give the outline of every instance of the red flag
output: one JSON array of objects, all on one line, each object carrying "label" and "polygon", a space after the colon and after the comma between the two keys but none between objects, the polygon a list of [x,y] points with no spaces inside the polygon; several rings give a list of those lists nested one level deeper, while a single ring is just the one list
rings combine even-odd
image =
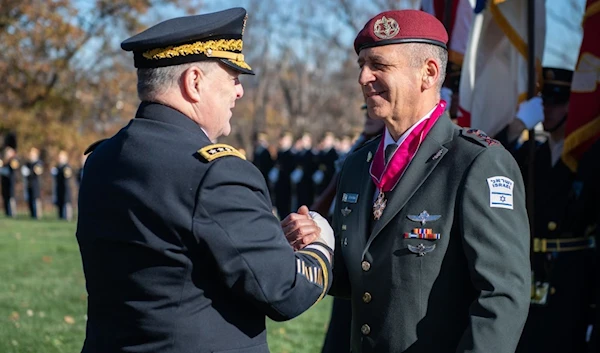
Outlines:
[{"label": "red flag", "polygon": [[565,131],[565,140],[562,157],[563,161],[575,172],[578,161],[582,155],[600,136],[600,35],[600,0],[587,0],[586,9],[583,19],[583,39],[578,62],[572,82],[568,116]]}]

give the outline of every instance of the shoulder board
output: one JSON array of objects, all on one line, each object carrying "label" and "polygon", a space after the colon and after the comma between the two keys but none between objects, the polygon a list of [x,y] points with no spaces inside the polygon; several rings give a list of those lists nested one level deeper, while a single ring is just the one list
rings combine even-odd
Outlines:
[{"label": "shoulder board", "polygon": [[243,154],[233,147],[229,145],[225,144],[212,144],[199,149],[197,152],[204,158],[209,162],[221,157],[228,156],[235,156],[242,159],[246,160],[246,158]]},{"label": "shoulder board", "polygon": [[460,135],[471,141],[479,144],[483,146],[488,147],[496,145],[500,145],[501,146],[500,142],[490,137],[484,132],[480,130],[476,129],[462,129]]},{"label": "shoulder board", "polygon": [[87,155],[91,153],[103,142],[107,140],[108,139],[102,139],[92,143],[89,147],[88,146],[84,152],[84,155]]}]

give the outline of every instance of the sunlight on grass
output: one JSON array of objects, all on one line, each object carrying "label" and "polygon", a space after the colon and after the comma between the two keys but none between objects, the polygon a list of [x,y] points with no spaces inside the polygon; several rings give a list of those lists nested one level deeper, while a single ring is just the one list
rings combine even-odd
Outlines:
[{"label": "sunlight on grass", "polygon": [[[0,353],[76,353],[80,351],[85,336],[86,298],[85,284],[78,247],[75,237],[76,224],[53,220],[33,221],[27,218],[7,219],[0,215],[0,270],[2,281],[0,281]],[[268,341],[272,353],[315,353],[320,352],[331,308],[331,300],[327,298],[296,319],[281,323],[268,321]]]}]

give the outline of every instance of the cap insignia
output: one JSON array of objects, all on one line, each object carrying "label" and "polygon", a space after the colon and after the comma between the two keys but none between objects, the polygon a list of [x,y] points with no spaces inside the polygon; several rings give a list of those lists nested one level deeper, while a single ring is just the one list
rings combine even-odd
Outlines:
[{"label": "cap insignia", "polygon": [[396,20],[384,16],[375,22],[373,29],[375,36],[381,39],[390,39],[396,36],[399,32],[399,26]]}]

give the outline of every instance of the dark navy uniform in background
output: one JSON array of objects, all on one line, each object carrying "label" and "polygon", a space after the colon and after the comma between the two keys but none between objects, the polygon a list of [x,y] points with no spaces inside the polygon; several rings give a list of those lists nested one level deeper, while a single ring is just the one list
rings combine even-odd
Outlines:
[{"label": "dark navy uniform in background", "polygon": [[326,189],[333,177],[335,173],[335,164],[339,157],[339,156],[335,148],[329,148],[331,149],[321,151],[318,155],[318,164],[319,168],[323,173],[323,178],[318,189],[318,194],[320,194]]},{"label": "dark navy uniform in background", "polygon": [[39,160],[27,162],[25,166],[23,166],[22,173],[26,180],[26,194],[31,217],[34,218],[39,218],[41,211],[41,203],[40,199],[41,195],[40,182],[40,178],[43,172],[43,163]]},{"label": "dark navy uniform in background", "polygon": [[317,155],[310,149],[304,149],[296,154],[297,165],[302,171],[302,176],[296,187],[297,205],[299,207],[303,205],[310,206],[314,200],[316,188],[313,179],[313,174],[318,170]]},{"label": "dark navy uniform in background", "polygon": [[58,165],[54,168],[53,172],[55,180],[55,205],[57,206],[59,219],[71,220],[72,214],[72,194],[71,181],[73,177],[73,170],[68,163]]},{"label": "dark navy uniform in background", "polygon": [[267,184],[269,180],[268,175],[271,170],[274,166],[275,163],[272,158],[267,145],[258,144],[255,149],[253,157],[253,163],[259,170],[267,182]]},{"label": "dark navy uniform in background", "polygon": [[8,217],[12,217],[16,216],[16,211],[15,188],[17,172],[20,165],[19,160],[15,157],[13,157],[4,162],[4,165],[0,166],[2,169],[0,175],[3,202],[5,213]]},{"label": "dark navy uniform in background", "polygon": [[[508,128],[501,131],[498,138],[514,156],[521,170],[524,180],[529,180],[530,164],[533,170],[533,226],[534,234],[531,262],[533,278],[531,300],[529,314],[516,353],[571,353],[586,352],[586,336],[591,314],[590,307],[593,299],[594,259],[593,240],[582,230],[576,230],[582,222],[579,214],[583,211],[576,208],[581,190],[581,183],[559,156],[564,138],[564,124],[566,116],[556,122],[553,121],[552,109],[562,106],[566,107],[568,103],[573,72],[569,70],[545,67],[543,70],[545,79],[542,94],[545,112],[544,128],[548,135],[545,141],[541,142],[536,139],[530,139],[520,146],[517,141],[508,141]],[[529,156],[529,151],[532,143],[536,143],[533,162]]]},{"label": "dark navy uniform in background", "polygon": [[274,184],[275,200],[275,204],[279,215],[282,219],[291,212],[292,206],[292,185],[290,177],[291,173],[294,171],[295,165],[295,157],[291,148],[286,150],[280,150],[275,164],[278,169],[278,177]]}]

